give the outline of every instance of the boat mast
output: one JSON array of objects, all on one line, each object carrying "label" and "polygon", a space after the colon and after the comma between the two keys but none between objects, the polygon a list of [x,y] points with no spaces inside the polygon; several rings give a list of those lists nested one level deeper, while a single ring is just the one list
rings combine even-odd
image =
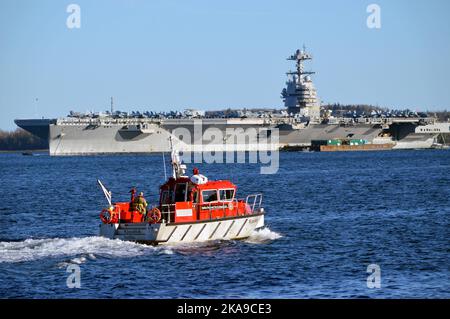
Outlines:
[{"label": "boat mast", "polygon": [[182,163],[179,156],[179,152],[173,148],[172,137],[170,135],[169,139],[171,151],[171,155],[172,173],[173,178],[177,179],[181,177],[186,177],[185,175],[186,169],[186,165]]},{"label": "boat mast", "polygon": [[113,97],[111,97],[111,102],[110,106],[111,110],[111,115],[113,115],[114,108],[113,107]]},{"label": "boat mast", "polygon": [[305,71],[304,62],[313,59],[312,55],[306,51],[306,47],[304,45],[302,50],[299,49],[292,55],[287,58],[287,60],[296,62],[296,70],[287,72],[288,80],[286,83],[287,87],[283,90],[281,94],[287,110],[291,114],[300,114],[300,116],[307,117],[311,120],[318,120],[320,117],[320,104],[318,101],[316,90],[310,76],[316,73],[312,71]]},{"label": "boat mast", "polygon": [[304,81],[304,76],[307,75],[312,75],[316,73],[312,71],[305,71],[304,68],[304,61],[308,60],[312,60],[312,55],[306,52],[306,46],[304,45],[302,50],[297,50],[296,53],[288,57],[287,60],[296,61],[296,67],[297,71],[296,72],[292,72],[292,71],[287,72],[288,75],[297,75],[299,83],[303,83]]}]

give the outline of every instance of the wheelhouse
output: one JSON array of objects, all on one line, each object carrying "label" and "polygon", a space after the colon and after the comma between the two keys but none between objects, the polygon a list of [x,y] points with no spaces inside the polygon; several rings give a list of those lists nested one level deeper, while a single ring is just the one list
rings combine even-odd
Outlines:
[{"label": "wheelhouse", "polygon": [[240,200],[236,199],[237,186],[229,181],[225,180],[215,181],[209,181],[203,184],[195,184],[187,177],[181,177],[177,179],[171,178],[164,184],[160,188],[160,196],[159,209],[162,213],[162,219],[166,222],[171,223],[190,222],[204,220],[234,217],[252,213],[254,209],[246,202],[249,200]]}]

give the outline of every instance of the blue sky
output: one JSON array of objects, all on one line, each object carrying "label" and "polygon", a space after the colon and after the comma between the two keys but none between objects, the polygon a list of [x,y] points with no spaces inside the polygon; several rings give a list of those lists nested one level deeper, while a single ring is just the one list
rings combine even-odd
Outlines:
[{"label": "blue sky", "polygon": [[[450,1],[362,0],[277,1],[135,0],[69,0],[1,0],[0,8],[0,129],[14,129],[13,118],[62,117],[70,111],[108,110],[110,97],[114,95],[116,107],[125,111],[138,110],[182,110],[188,107],[215,109],[226,107],[282,107],[280,92],[286,81],[285,71],[294,66],[285,58],[305,43],[316,59],[308,66],[316,71],[315,81],[321,100],[325,102],[366,103],[396,108],[408,107],[418,110],[450,109],[450,19]],[[366,27],[367,5],[377,3],[381,9],[381,29],[370,29]],[[71,2],[81,6],[81,29],[68,29],[66,8]]]}]

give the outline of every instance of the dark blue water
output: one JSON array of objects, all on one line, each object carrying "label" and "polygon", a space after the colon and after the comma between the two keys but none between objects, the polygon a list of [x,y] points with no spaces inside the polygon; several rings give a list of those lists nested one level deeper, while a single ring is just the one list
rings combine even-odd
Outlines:
[{"label": "dark blue water", "polygon": [[[386,298],[401,297],[450,298],[450,233],[449,229],[450,201],[450,151],[394,151],[389,152],[313,153],[282,153],[279,172],[275,175],[259,175],[259,164],[228,164],[198,165],[203,173],[213,179],[230,179],[239,185],[238,193],[243,197],[246,193],[263,192],[268,228],[244,241],[228,241],[194,245],[153,247],[98,238],[99,209],[105,206],[105,201],[95,182],[99,176],[112,191],[114,200],[127,200],[130,185],[146,191],[148,201],[157,201],[157,187],[163,180],[161,156],[62,157],[35,156],[31,157],[14,154],[0,154],[0,297],[7,298],[235,298],[247,297],[254,298]],[[381,288],[369,289],[367,285],[367,267],[371,263],[381,267]],[[72,264],[80,265],[81,288],[67,288],[67,266]]]}]

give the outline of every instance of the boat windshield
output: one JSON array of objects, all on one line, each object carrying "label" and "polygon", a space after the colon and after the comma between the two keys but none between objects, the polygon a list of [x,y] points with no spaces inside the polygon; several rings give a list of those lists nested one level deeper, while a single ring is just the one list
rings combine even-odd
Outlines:
[{"label": "boat windshield", "polygon": [[219,197],[221,201],[231,201],[234,197],[234,189],[222,189],[220,190],[219,191]]},{"label": "boat windshield", "polygon": [[217,190],[206,190],[202,191],[203,202],[210,202],[217,201]]},{"label": "boat windshield", "polygon": [[175,195],[175,202],[185,202],[186,200],[186,192],[187,184],[185,183],[181,184],[177,184],[176,186]]}]

